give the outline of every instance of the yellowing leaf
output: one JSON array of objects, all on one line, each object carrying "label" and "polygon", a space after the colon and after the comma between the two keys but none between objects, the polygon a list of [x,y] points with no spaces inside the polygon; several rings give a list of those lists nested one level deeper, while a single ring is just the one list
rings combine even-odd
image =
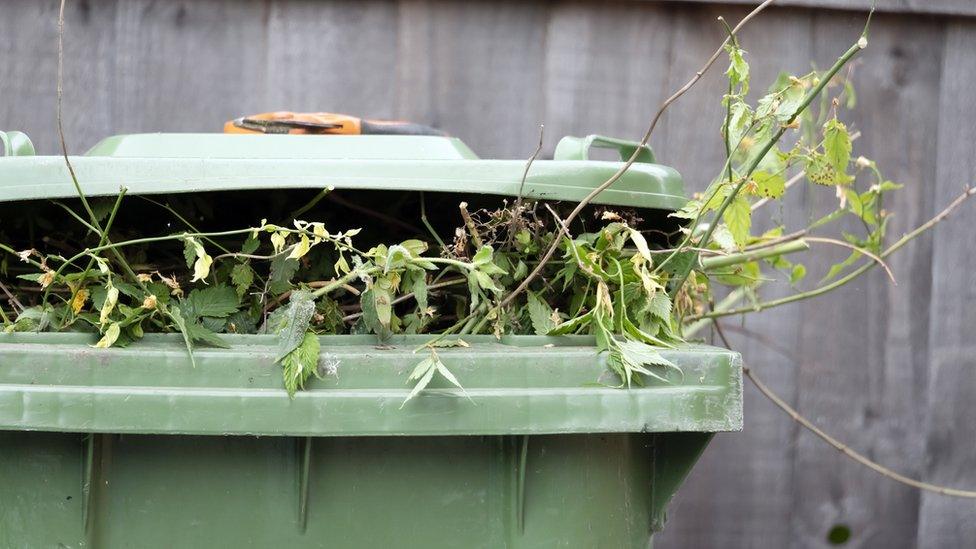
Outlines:
[{"label": "yellowing leaf", "polygon": [[116,341],[120,334],[120,326],[117,322],[113,322],[107,328],[103,336],[93,347],[98,348],[110,348]]},{"label": "yellowing leaf", "polygon": [[203,255],[198,257],[194,264],[194,275],[190,282],[195,282],[199,280],[204,280],[204,284],[207,276],[209,276],[209,272],[213,261],[212,257],[205,253]]},{"label": "yellowing leaf", "polygon": [[108,321],[110,315],[118,301],[119,294],[119,290],[113,286],[112,286],[110,281],[106,289],[106,295],[100,313],[100,324],[103,325]]},{"label": "yellowing leaf", "polygon": [[752,180],[756,186],[756,193],[764,197],[775,199],[781,197],[785,191],[785,178],[780,174],[776,174],[765,172],[757,172],[752,175]]},{"label": "yellowing leaf", "polygon": [[270,238],[274,251],[276,254],[281,252],[284,248],[286,243],[286,233],[282,232],[274,232]]},{"label": "yellowing leaf", "polygon": [[89,296],[89,289],[79,289],[75,294],[72,299],[71,304],[71,308],[74,314],[78,314],[82,309]]},{"label": "yellowing leaf", "polygon": [[299,243],[294,246],[291,252],[288,257],[290,259],[299,259],[308,253],[311,247],[311,243],[307,235],[303,234],[302,233]]}]

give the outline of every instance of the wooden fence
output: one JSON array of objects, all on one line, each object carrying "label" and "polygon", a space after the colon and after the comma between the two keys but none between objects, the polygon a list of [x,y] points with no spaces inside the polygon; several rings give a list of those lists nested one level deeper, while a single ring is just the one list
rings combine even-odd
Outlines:
[{"label": "wooden fence", "polygon": [[[528,157],[544,122],[547,153],[561,135],[599,133],[637,140],[660,101],[691,75],[723,37],[716,15],[735,21],[749,9],[734,2],[660,2],[233,1],[70,0],[68,9],[65,61],[65,119],[68,147],[78,153],[108,134],[151,131],[218,131],[223,121],[242,114],[277,109],[339,111],[375,117],[396,117],[435,124],[460,137],[484,157]],[[897,287],[878,271],[821,300],[782,307],[730,326],[748,365],[804,414],[864,454],[907,475],[943,484],[976,489],[976,239],[972,230],[976,204],[970,204],[930,235],[918,239],[892,260]],[[798,427],[749,386],[746,396],[746,427],[743,433],[718,436],[672,506],[673,518],[656,547],[827,547],[829,533],[850,530],[850,547],[971,547],[976,539],[976,503],[916,492],[858,466]],[[855,73],[860,106],[852,124],[864,134],[854,149],[880,162],[890,178],[906,185],[890,206],[895,237],[926,219],[976,179],[976,2],[971,0],[883,0]],[[27,130],[42,153],[56,152],[55,111],[57,54],[55,1],[0,0],[0,128]],[[771,8],[741,35],[760,89],[781,70],[805,71],[812,63],[824,68],[856,38],[864,23],[866,0],[784,0],[785,7]],[[700,190],[721,164],[721,69],[713,71],[666,115],[652,141],[661,161],[678,167],[691,190]],[[830,193],[800,191],[774,217],[803,221],[818,200],[831,200]],[[816,249],[812,255],[825,261],[844,256],[837,251]]]}]

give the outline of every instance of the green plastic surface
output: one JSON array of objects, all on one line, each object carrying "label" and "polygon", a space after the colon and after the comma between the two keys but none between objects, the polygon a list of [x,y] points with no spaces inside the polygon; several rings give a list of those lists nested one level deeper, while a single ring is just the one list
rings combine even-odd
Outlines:
[{"label": "green plastic surface", "polygon": [[410,389],[405,378],[421,357],[412,350],[427,340],[426,336],[403,337],[378,348],[375,336],[323,336],[321,363],[337,363],[337,376],[314,381],[290,400],[283,389],[280,366],[274,364],[275,340],[274,336],[223,336],[230,349],[200,348],[195,351],[197,367],[193,369],[179,335],[148,335],[139,343],[123,349],[93,349],[91,334],[0,334],[0,429],[120,433],[308,435],[470,435],[696,431],[707,432],[741,430],[741,368],[736,353],[702,346],[661,352],[680,367],[684,374],[670,373],[670,383],[653,382],[627,390],[595,385],[605,374],[604,357],[597,356],[591,337],[510,336],[499,342],[488,336],[469,337],[470,348],[439,350],[440,357],[464,385],[468,398],[441,380],[400,409]]},{"label": "green plastic surface", "polygon": [[[320,188],[466,193],[517,196],[553,200],[579,201],[620,169],[622,162],[570,160],[535,160],[521,186],[526,160],[480,160],[457,139],[426,136],[351,136],[188,134],[148,134],[112,137],[97,145],[85,156],[71,158],[79,183],[88,196],[115,195],[123,185],[130,195],[259,189]],[[62,156],[21,156],[0,159],[0,201],[66,198],[76,194]],[[594,203],[669,210],[679,209],[685,202],[682,178],[673,168],[657,164],[635,163],[613,186],[599,195]]]}]

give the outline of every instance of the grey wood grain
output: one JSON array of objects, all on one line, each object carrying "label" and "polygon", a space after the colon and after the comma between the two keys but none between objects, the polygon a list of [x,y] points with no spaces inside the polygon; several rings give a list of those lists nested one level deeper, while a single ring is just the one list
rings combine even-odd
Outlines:
[{"label": "grey wood grain", "polygon": [[[916,379],[915,372],[924,365],[927,325],[925,316],[915,314],[911,306],[925,306],[929,277],[911,269],[913,261],[926,262],[927,251],[923,241],[921,246],[891,261],[902,281],[896,288],[879,269],[832,294],[800,305],[804,312],[799,379],[801,412],[862,452],[906,474],[918,476],[921,446],[909,436],[922,429],[920,409],[924,409],[924,379]],[[923,184],[935,176],[935,162],[931,136],[936,132],[941,26],[906,23],[894,17],[876,17],[869,42],[854,71],[862,105],[885,105],[884,113],[877,108],[855,114],[852,123],[864,136],[856,144],[857,152],[877,160],[890,178],[908,185],[887,207],[895,214],[890,230],[896,236],[928,218],[929,189]],[[852,546],[910,547],[916,534],[918,494],[858,466],[805,431],[798,437],[795,464],[796,485],[792,536],[795,547],[828,547],[827,535],[836,526],[849,528]],[[815,20],[816,62],[825,67],[859,35],[861,23],[833,14],[818,14]],[[847,256],[847,250],[815,248],[810,261],[830,262]],[[858,235],[865,230],[848,223],[846,229]],[[817,190],[833,203],[833,193]]]},{"label": "grey wood grain", "polygon": [[221,131],[224,121],[261,109],[265,102],[264,72],[266,67],[265,52],[268,48],[265,31],[266,6],[258,2],[240,2],[231,0],[177,1],[134,0],[119,3],[115,22],[103,30],[116,36],[115,84],[111,109],[116,133],[163,131]]},{"label": "grey wood grain", "polygon": [[[716,15],[735,21],[754,3],[729,0],[663,2],[451,2],[444,0],[373,0],[366,2],[279,0],[126,1],[76,0],[68,2],[65,65],[65,127],[70,151],[81,152],[108,134],[141,131],[218,131],[225,120],[246,113],[283,109],[330,110],[372,117],[396,117],[435,124],[462,138],[483,157],[527,157],[535,147],[540,122],[546,124],[546,154],[561,135],[596,133],[637,140],[661,99],[688,79],[723,37]],[[973,327],[976,316],[976,263],[971,252],[975,201],[927,237],[920,238],[890,260],[900,283],[893,287],[879,271],[822,300],[769,311],[745,322],[726,321],[735,345],[766,382],[816,422],[867,455],[899,471],[949,485],[976,488],[976,392]],[[957,547],[976,539],[974,504],[909,490],[857,466],[797,427],[751,388],[746,391],[746,431],[718,437],[678,495],[666,530],[656,538],[656,547],[821,547],[833,524],[850,526],[852,547]],[[976,98],[976,20],[943,15],[976,15],[976,3],[968,0],[878,0],[881,11],[855,74],[861,101],[853,124],[865,133],[854,150],[878,160],[890,178],[907,185],[887,207],[894,213],[890,234],[896,236],[927,218],[976,178]],[[57,1],[0,0],[0,129],[25,129],[45,155],[58,152],[55,122]],[[813,59],[823,68],[859,34],[868,0],[782,0],[741,35],[752,65],[757,93],[781,68],[802,73]],[[651,141],[660,159],[683,172],[690,192],[703,190],[724,159],[719,132],[724,63],[720,63],[667,114]],[[757,216],[757,225],[784,222],[794,228],[835,199],[829,192],[796,189],[783,207],[771,206]],[[806,263],[844,257],[846,252],[818,246]],[[743,334],[744,330],[779,342],[774,347]],[[791,291],[784,285],[771,285],[773,296]]]},{"label": "grey wood grain", "polygon": [[[976,397],[976,339],[973,327],[976,314],[976,257],[973,253],[973,221],[976,217],[976,205],[971,200],[955,216],[936,229],[931,267],[932,289],[928,362],[928,400],[924,481],[976,489]],[[937,153],[938,167],[934,191],[937,210],[959,194],[963,186],[976,184],[976,126],[972,122],[976,114],[976,96],[971,92],[976,78],[976,24],[972,21],[953,21],[948,24],[941,95]],[[920,547],[970,547],[976,537],[976,501],[949,498],[927,493],[922,495],[918,541]]]},{"label": "grey wood grain", "polygon": [[641,139],[652,116],[666,96],[668,81],[671,42],[674,27],[673,8],[655,5],[648,6],[632,3],[611,3],[596,11],[589,2],[568,2],[555,5],[549,18],[546,51],[545,86],[547,153],[551,151],[558,139],[566,135],[604,134],[636,141]]},{"label": "grey wood grain", "polygon": [[[27,131],[40,155],[60,153],[56,122],[58,1],[0,3],[0,88],[0,129]],[[112,29],[115,18],[116,3],[112,1],[70,3],[66,8],[63,119],[67,145],[71,153],[83,152],[100,138],[115,132],[112,108],[115,65],[116,35],[105,30]]]},{"label": "grey wood grain", "polygon": [[[543,121],[543,85],[548,5],[544,3],[412,1],[401,2],[399,83],[404,93],[398,101],[399,114],[424,114],[427,121],[464,140],[475,152],[484,157],[528,157],[536,148],[540,125]],[[422,94],[426,82],[426,95]]]},{"label": "grey wood grain", "polygon": [[267,27],[268,47],[262,65],[266,66],[267,110],[318,111],[336,112],[374,118],[392,118],[395,113],[397,49],[397,4],[391,1],[382,0],[359,2],[319,2],[280,0],[272,3]]},{"label": "grey wood grain", "polygon": [[[968,16],[976,15],[976,4],[970,0],[777,0],[776,5],[785,7],[824,8],[843,10],[867,11],[873,6],[880,13],[957,15]],[[761,2],[754,0],[676,0],[682,2],[696,2],[720,4],[744,4],[752,6],[757,5]]]}]

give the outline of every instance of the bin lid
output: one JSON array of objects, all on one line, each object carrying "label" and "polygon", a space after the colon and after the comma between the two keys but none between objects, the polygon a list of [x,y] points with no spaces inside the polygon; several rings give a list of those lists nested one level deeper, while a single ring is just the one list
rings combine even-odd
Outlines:
[{"label": "bin lid", "polygon": [[[592,202],[599,204],[670,210],[680,209],[686,201],[681,176],[673,168],[655,163],[652,151],[635,143],[595,136],[583,138],[566,137],[557,147],[554,160],[535,160],[522,183],[527,160],[480,160],[460,139],[432,136],[360,135],[262,135],[158,133],[112,136],[100,142],[84,155],[70,158],[82,190],[89,196],[114,196],[122,185],[136,195],[242,190],[320,188],[471,193],[553,200],[579,201],[622,168],[623,161],[588,160],[590,147],[612,148],[627,157],[638,148],[643,149],[635,162],[623,176]],[[73,197],[76,193],[62,156],[33,156],[33,148],[8,148],[8,156],[0,158],[0,202]]]}]

